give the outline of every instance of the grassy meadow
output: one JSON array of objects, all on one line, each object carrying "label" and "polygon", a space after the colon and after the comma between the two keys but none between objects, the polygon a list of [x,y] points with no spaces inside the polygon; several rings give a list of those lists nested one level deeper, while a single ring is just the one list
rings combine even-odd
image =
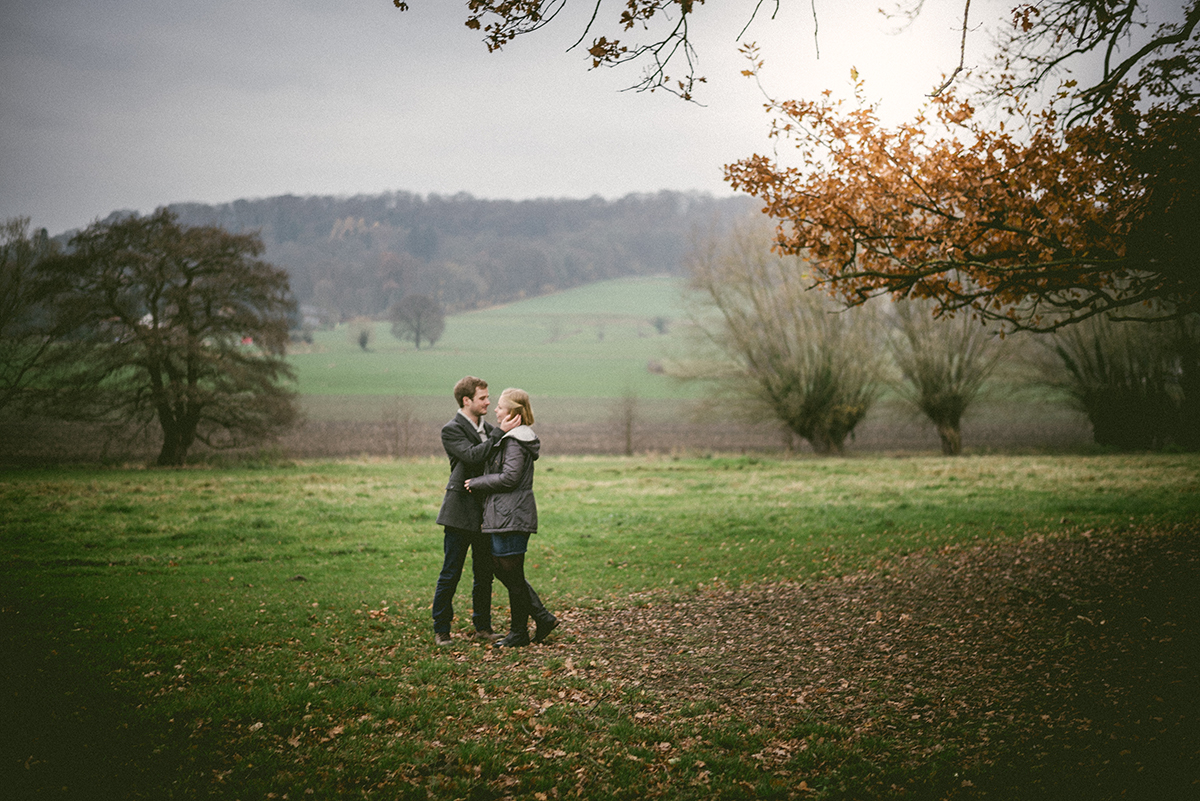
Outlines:
[{"label": "grassy meadow", "polygon": [[[456,380],[466,374],[476,374],[499,386],[518,385],[540,398],[616,398],[630,391],[646,399],[692,398],[698,390],[647,369],[650,362],[670,357],[682,348],[680,279],[641,277],[604,282],[502,306],[448,316],[444,333],[435,346],[419,349],[392,336],[389,322],[376,322],[370,347],[364,352],[357,343],[356,329],[344,324],[333,330],[315,332],[313,345],[295,347],[289,360],[298,373],[299,390],[303,396],[367,396],[392,395],[448,397]],[[660,333],[654,322],[658,318],[666,319],[665,333]]]},{"label": "grassy meadow", "polygon": [[[648,675],[683,656],[664,656],[634,682],[621,679],[643,632],[621,629],[600,649],[584,627],[632,608],[670,609],[782,586],[825,587],[838,576],[886,572],[905,554],[935,554],[1026,539],[1125,538],[1144,531],[1195,531],[1200,521],[1200,457],[1187,455],[817,459],[560,457],[539,461],[538,494],[541,522],[527,561],[529,578],[565,624],[546,644],[508,653],[459,641],[448,650],[433,647],[428,607],[441,558],[441,536],[434,523],[445,480],[445,459],[303,463],[223,470],[29,470],[0,473],[0,666],[6,681],[1,777],[8,798],[789,798],[901,797],[905,787],[964,798],[983,768],[963,757],[909,759],[909,740],[935,750],[946,732],[912,723],[866,735],[794,705],[771,723],[715,699],[672,707]],[[469,574],[456,594],[456,637],[469,627]],[[492,606],[499,628],[505,619],[505,593],[497,582]],[[850,605],[849,619],[873,613]]]},{"label": "grassy meadow", "polygon": [[[441,453],[436,430],[454,411],[452,388],[457,380],[468,373],[486,378],[496,395],[506,386],[519,386],[532,393],[539,423],[564,453],[590,452],[577,428],[606,425],[621,397],[636,396],[641,423],[659,425],[688,417],[679,404],[688,406],[704,394],[704,386],[683,383],[661,372],[662,363],[686,354],[688,345],[680,298],[681,279],[666,277],[634,277],[600,283],[491,308],[448,316],[444,334],[435,345],[417,348],[392,336],[388,322],[369,323],[373,338],[365,352],[358,344],[359,323],[343,323],[333,330],[315,331],[312,344],[296,344],[289,350],[289,362],[296,369],[301,408],[310,424],[283,441],[283,450],[314,455],[391,454],[363,430],[403,410],[413,443],[406,455]],[[360,427],[347,435],[346,426]]]}]

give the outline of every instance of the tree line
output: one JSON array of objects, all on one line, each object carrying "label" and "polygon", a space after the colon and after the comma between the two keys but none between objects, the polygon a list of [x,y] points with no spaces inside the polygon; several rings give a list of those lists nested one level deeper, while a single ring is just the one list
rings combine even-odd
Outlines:
[{"label": "tree line", "polygon": [[[216,226],[186,226],[167,208],[146,217],[130,216],[93,224],[61,247],[43,231],[29,232],[27,220],[9,220],[0,236],[0,410],[120,426],[158,427],[163,435],[159,465],[181,465],[197,440],[217,449],[258,442],[286,431],[298,418],[285,351],[296,310],[286,272],[259,258],[264,249],[256,234],[234,234]],[[692,321],[713,348],[677,374],[714,381],[725,387],[731,417],[773,417],[821,453],[838,453],[880,395],[890,366],[900,375],[892,385],[935,425],[947,455],[962,451],[961,420],[1000,361],[1005,340],[970,314],[948,314],[930,299],[880,299],[846,308],[819,287],[815,266],[777,248],[767,221],[758,216],[698,239],[682,263],[692,294]],[[1123,448],[1200,447],[1200,317],[1125,320],[1105,312],[1042,336],[1047,374],[1070,394],[1092,422],[1096,442]],[[395,336],[433,344],[442,331],[442,308],[431,296],[409,295],[388,309]]]},{"label": "tree line", "polygon": [[184,225],[218,226],[233,232],[258,232],[264,244],[264,257],[287,271],[296,300],[313,315],[333,323],[361,316],[378,318],[408,295],[435,297],[448,312],[461,311],[630,275],[680,274],[680,260],[694,234],[751,210],[755,203],[747,197],[716,198],[702,194],[665,191],[653,194],[634,194],[615,200],[589,199],[487,200],[464,194],[445,196],[395,192],[350,197],[284,196],[214,205],[176,204],[169,207]]}]

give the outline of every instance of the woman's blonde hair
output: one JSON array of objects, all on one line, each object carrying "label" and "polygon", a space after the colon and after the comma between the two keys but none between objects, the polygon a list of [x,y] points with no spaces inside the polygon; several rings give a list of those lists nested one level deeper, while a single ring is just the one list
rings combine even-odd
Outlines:
[{"label": "woman's blonde hair", "polygon": [[535,422],[528,393],[518,388],[507,388],[501,393],[498,406],[502,405],[513,410],[520,415],[522,424],[531,425]]}]

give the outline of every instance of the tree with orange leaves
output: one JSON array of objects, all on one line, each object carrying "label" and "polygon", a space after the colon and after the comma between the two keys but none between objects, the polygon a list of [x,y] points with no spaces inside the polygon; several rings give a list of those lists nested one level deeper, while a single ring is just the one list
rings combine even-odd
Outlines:
[{"label": "tree with orange leaves", "polygon": [[[971,102],[938,92],[927,111],[908,124],[885,128],[859,88],[853,109],[832,100],[770,102],[776,120],[773,135],[796,144],[797,162],[791,166],[757,155],[727,166],[730,183],[764,200],[766,213],[779,220],[778,243],[784,252],[807,253],[832,289],[853,304],[875,294],[934,298],[941,312],[964,310],[1017,327],[1046,332],[1103,313],[1116,320],[1182,319],[1200,310],[1200,0],[1181,2],[1177,19],[1149,28],[1146,0],[1048,0],[1017,5],[983,97],[1006,113],[1000,122],[983,122]],[[1093,83],[1082,87],[1064,74],[1075,58],[1102,57],[1100,72]],[[753,76],[763,67],[753,47],[746,47]],[[1053,97],[1034,104],[1057,81],[1062,81]]]},{"label": "tree with orange leaves", "polygon": [[1029,129],[1013,131],[981,124],[971,103],[947,94],[934,99],[929,113],[892,129],[881,124],[874,107],[862,101],[861,84],[856,107],[830,99],[776,102],[774,135],[796,145],[796,165],[756,155],[726,167],[730,183],[764,200],[766,213],[779,221],[778,245],[785,253],[804,254],[831,287],[852,305],[879,293],[937,299],[943,312],[965,310],[1021,328],[1049,330],[1104,312],[1137,319],[1182,317],[1200,310],[1199,238],[1200,119],[1196,108],[1142,107],[1134,91],[1119,93],[1091,118],[1068,128],[1053,108],[1038,114]]}]

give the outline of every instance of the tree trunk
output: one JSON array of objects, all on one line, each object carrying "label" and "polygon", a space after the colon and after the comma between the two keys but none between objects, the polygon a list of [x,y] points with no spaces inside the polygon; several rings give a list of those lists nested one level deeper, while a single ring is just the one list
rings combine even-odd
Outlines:
[{"label": "tree trunk", "polygon": [[190,409],[185,413],[181,413],[167,405],[159,405],[159,420],[163,435],[163,445],[157,460],[157,466],[180,467],[185,464],[187,453],[195,438],[199,417],[199,409]]},{"label": "tree trunk", "polygon": [[157,460],[157,465],[161,467],[176,467],[183,466],[186,452],[182,447],[177,427],[163,425],[163,432],[164,436],[162,448]]},{"label": "tree trunk", "polygon": [[937,429],[941,442],[942,451],[943,455],[952,456],[960,455],[962,446],[961,439],[961,433],[959,423],[938,423]]},{"label": "tree trunk", "polygon": [[822,455],[830,455],[836,452],[840,455],[841,451],[837,444],[833,442],[827,433],[822,431],[818,431],[808,440],[816,453]]},{"label": "tree trunk", "polygon": [[1195,335],[1190,336],[1185,321],[1179,320],[1178,347],[1180,358],[1180,367],[1179,386],[1182,392],[1179,409],[1179,424],[1177,434],[1180,445],[1189,450],[1200,450],[1200,342]]}]

